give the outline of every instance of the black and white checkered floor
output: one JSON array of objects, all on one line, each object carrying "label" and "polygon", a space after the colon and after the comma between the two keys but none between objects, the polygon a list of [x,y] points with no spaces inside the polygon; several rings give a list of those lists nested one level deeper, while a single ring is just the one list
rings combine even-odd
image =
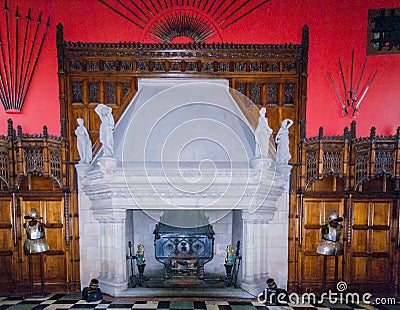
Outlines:
[{"label": "black and white checkered floor", "polygon": [[175,300],[169,301],[139,300],[123,298],[124,299],[108,298],[105,296],[104,300],[89,303],[81,299],[81,294],[49,294],[44,297],[32,297],[26,298],[5,296],[0,298],[0,310],[5,309],[32,309],[36,310],[47,309],[132,309],[138,310],[141,309],[145,310],[156,309],[191,310],[197,309],[200,310],[260,310],[269,309],[273,310],[284,309],[304,310],[321,309],[345,309],[349,310],[354,309],[363,309],[396,310],[400,310],[400,302],[398,301],[396,305],[390,305],[374,307],[374,306],[362,304],[358,305],[350,304],[333,304],[324,303],[320,305],[315,305],[307,304],[287,306],[266,306],[256,301],[249,300],[241,301],[218,301],[207,300],[185,301]]}]

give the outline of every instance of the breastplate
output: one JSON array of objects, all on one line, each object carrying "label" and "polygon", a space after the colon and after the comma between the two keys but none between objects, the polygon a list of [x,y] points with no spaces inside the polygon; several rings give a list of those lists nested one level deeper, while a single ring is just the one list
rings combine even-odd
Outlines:
[{"label": "breastplate", "polygon": [[341,225],[339,225],[339,226],[335,228],[330,226],[328,226],[328,231],[327,233],[323,233],[322,236],[323,239],[335,242],[339,241],[340,237],[341,229]]},{"label": "breastplate", "polygon": [[31,226],[28,224],[26,228],[26,230],[27,238],[31,240],[41,239],[45,237],[45,232],[43,231],[39,231],[39,223],[34,224],[36,225]]}]

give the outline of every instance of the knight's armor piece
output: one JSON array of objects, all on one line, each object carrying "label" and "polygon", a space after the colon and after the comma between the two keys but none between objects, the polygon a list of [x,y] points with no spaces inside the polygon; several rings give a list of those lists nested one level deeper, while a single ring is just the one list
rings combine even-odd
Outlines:
[{"label": "knight's armor piece", "polygon": [[324,255],[334,255],[336,256],[343,255],[343,244],[339,241],[342,227],[342,225],[338,224],[337,227],[332,227],[331,225],[327,224],[322,227],[322,239],[318,246],[317,251],[317,253]]},{"label": "knight's armor piece", "polygon": [[45,252],[49,250],[49,247],[45,239],[45,233],[43,228],[43,224],[37,221],[36,222],[35,224],[31,223],[27,223],[26,222],[25,227],[27,238],[24,243],[24,251],[25,255],[30,255],[28,254],[36,253]]}]

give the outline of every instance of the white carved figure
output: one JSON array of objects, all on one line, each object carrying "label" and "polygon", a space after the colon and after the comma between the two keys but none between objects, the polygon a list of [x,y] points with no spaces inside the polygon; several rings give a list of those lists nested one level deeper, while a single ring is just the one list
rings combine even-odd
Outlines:
[{"label": "white carved figure", "polygon": [[269,126],[267,117],[265,116],[266,110],[265,108],[261,108],[259,112],[260,114],[258,119],[258,123],[257,127],[255,131],[255,139],[256,143],[255,150],[255,158],[267,158],[269,146],[270,137],[273,131]]},{"label": "white carved figure", "polygon": [[100,131],[100,141],[103,147],[103,157],[113,157],[114,153],[114,148],[113,133],[115,122],[114,124],[114,119],[112,113],[112,109],[104,104],[98,104],[95,109],[95,111],[99,116],[101,120]]},{"label": "white carved figure", "polygon": [[81,163],[89,164],[92,160],[92,144],[87,130],[85,126],[84,125],[84,121],[81,117],[77,119],[78,126],[75,131],[75,135],[77,136],[77,147],[80,158],[79,164],[83,164]]},{"label": "white carved figure", "polygon": [[276,136],[275,141],[277,145],[276,161],[277,165],[287,165],[290,159],[291,159],[291,155],[289,149],[289,128],[293,125],[293,121],[289,119],[286,119],[282,121],[281,126]]}]

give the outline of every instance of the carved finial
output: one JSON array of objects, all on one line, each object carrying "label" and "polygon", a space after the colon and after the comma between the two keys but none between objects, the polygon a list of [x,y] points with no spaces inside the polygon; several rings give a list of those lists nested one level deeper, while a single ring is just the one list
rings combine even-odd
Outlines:
[{"label": "carved finial", "polygon": [[343,136],[344,140],[348,140],[350,135],[349,133],[349,129],[350,128],[346,127],[345,126]]},{"label": "carved finial", "polygon": [[319,129],[319,132],[318,135],[320,141],[323,137],[323,129],[322,125]]},{"label": "carved finial", "polygon": [[373,140],[375,139],[376,135],[376,129],[375,127],[371,127],[370,134],[370,139]]},{"label": "carved finial", "polygon": [[63,44],[64,40],[63,31],[63,27],[61,23],[59,23],[58,25],[57,23],[56,30],[56,44],[57,46],[61,46]]},{"label": "carved finial", "polygon": [[8,136],[12,136],[13,134],[13,122],[11,118],[9,119],[8,120]]},{"label": "carved finial", "polygon": [[46,138],[48,138],[48,130],[46,125],[44,125],[43,128],[43,136]]},{"label": "carved finial", "polygon": [[352,139],[356,138],[356,121],[353,120],[351,123],[351,137]]},{"label": "carved finial", "polygon": [[19,124],[17,127],[17,132],[18,138],[22,138],[22,128]]}]

